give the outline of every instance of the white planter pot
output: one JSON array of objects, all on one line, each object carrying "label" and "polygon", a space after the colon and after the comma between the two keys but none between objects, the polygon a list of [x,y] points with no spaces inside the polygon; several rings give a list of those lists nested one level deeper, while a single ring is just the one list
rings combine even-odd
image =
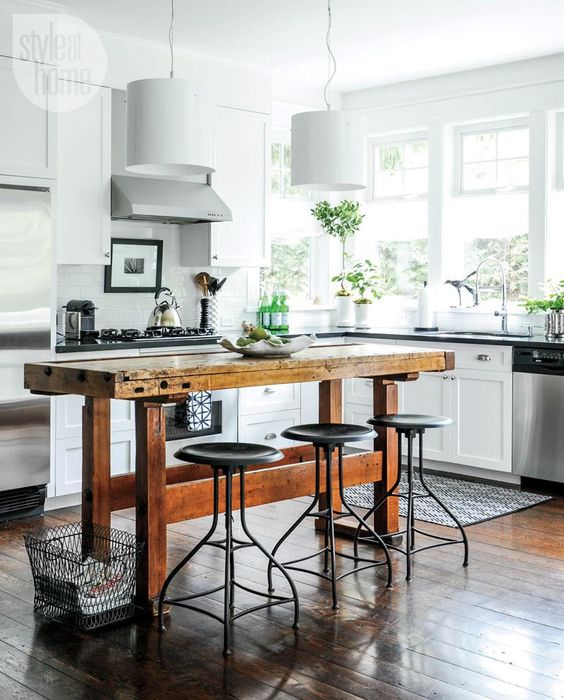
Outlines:
[{"label": "white planter pot", "polygon": [[335,296],[336,314],[336,325],[339,327],[355,327],[354,312],[354,303],[351,296]]},{"label": "white planter pot", "polygon": [[369,321],[369,314],[372,304],[354,304],[355,318],[355,324],[356,328],[370,328],[371,325]]}]

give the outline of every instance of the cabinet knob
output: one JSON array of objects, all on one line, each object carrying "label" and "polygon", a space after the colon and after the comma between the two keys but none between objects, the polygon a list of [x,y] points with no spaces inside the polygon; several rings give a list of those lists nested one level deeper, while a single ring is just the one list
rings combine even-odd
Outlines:
[{"label": "cabinet knob", "polygon": [[445,382],[448,378],[448,375],[444,375],[443,374],[442,378]]},{"label": "cabinet knob", "polygon": [[276,433],[272,432],[268,433],[264,436],[265,441],[266,440],[272,440],[276,439],[277,435]]},{"label": "cabinet knob", "polygon": [[486,354],[478,354],[475,359],[479,361],[488,362],[486,361],[491,361],[491,356],[490,356]]},{"label": "cabinet knob", "polygon": [[111,256],[110,252],[107,252],[103,255],[107,258],[110,258]]},{"label": "cabinet knob", "polygon": [[218,260],[218,255],[216,254],[217,255],[213,255],[212,258],[214,260]]},{"label": "cabinet knob", "polygon": [[271,387],[265,387],[264,392],[264,393],[269,394],[271,394],[275,393],[275,389],[274,389]]},{"label": "cabinet knob", "polygon": [[455,381],[456,377],[455,375],[451,375],[450,378],[451,381]]}]

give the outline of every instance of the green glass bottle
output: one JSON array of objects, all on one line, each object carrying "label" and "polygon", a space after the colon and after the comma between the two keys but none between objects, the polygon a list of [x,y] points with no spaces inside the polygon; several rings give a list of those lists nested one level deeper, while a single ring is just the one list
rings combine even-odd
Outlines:
[{"label": "green glass bottle", "polygon": [[281,322],[281,314],[279,298],[279,294],[277,291],[273,291],[272,302],[270,309],[270,330],[273,332],[277,332],[280,330]]},{"label": "green glass bottle", "polygon": [[270,329],[270,307],[267,290],[263,290],[259,310],[259,314],[260,319],[259,326],[266,329]]},{"label": "green glass bottle", "polygon": [[282,291],[280,295],[280,302],[281,320],[280,331],[285,332],[289,332],[289,306],[287,300],[287,295],[285,291]]}]

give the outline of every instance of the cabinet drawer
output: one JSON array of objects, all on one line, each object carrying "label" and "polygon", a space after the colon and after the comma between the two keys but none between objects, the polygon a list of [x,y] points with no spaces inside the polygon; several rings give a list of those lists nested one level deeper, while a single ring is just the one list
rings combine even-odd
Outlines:
[{"label": "cabinet drawer", "polygon": [[265,412],[292,410],[300,408],[300,388],[299,384],[278,384],[273,385],[244,388],[239,390],[239,408],[241,415],[259,415]]},{"label": "cabinet drawer", "polygon": [[405,346],[416,347],[423,349],[438,349],[455,352],[455,368],[486,370],[489,371],[501,371],[512,372],[512,348],[503,346],[472,344],[418,342],[410,341],[401,343]]},{"label": "cabinet drawer", "polygon": [[246,442],[265,444],[279,449],[287,447],[295,446],[295,442],[280,437],[280,433],[286,428],[300,424],[300,410],[294,410],[292,411],[282,411],[271,413],[263,413],[258,416],[245,416],[240,418],[239,427],[239,441]]}]

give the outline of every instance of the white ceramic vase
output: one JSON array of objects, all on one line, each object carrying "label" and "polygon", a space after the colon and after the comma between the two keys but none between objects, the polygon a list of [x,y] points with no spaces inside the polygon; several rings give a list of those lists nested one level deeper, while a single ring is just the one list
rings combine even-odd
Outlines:
[{"label": "white ceramic vase", "polygon": [[336,325],[339,327],[355,327],[354,312],[354,303],[351,296],[339,296],[335,296],[336,314]]},{"label": "white ceramic vase", "polygon": [[372,304],[354,304],[355,320],[355,324],[356,328],[370,328],[369,315]]}]

